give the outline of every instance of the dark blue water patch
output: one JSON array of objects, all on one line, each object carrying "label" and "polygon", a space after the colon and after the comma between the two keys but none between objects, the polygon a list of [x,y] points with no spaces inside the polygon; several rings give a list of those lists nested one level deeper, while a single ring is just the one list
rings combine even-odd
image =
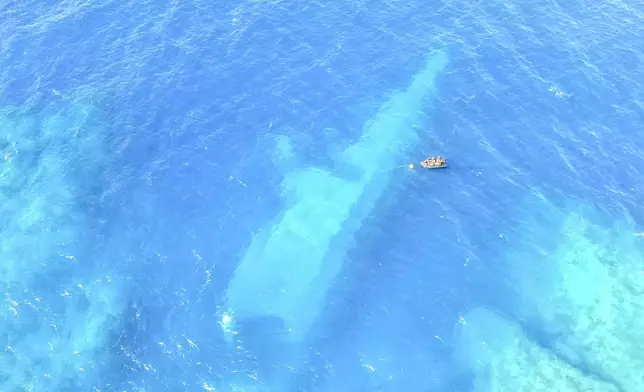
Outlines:
[{"label": "dark blue water patch", "polygon": [[[176,301],[171,301],[158,293],[145,293],[142,289],[134,298],[122,321],[120,329],[115,331],[113,339],[115,358],[111,366],[105,369],[104,380],[114,386],[137,385],[155,385],[169,387],[176,387],[187,382],[192,385],[199,385],[199,379],[207,380],[211,383],[217,379],[216,374],[222,372],[221,366],[232,359],[226,359],[226,349],[218,345],[223,343],[216,333],[216,317],[211,313],[207,314],[193,304],[186,298],[182,298],[181,293],[175,292]],[[175,372],[184,372],[190,370],[191,377],[179,380],[171,376]]]},{"label": "dark blue water patch", "polygon": [[[83,56],[79,49],[78,56],[63,56],[62,60],[70,62],[78,58],[92,58],[101,64],[85,65],[91,69],[104,71],[102,79],[111,80],[110,72],[124,73],[130,77],[131,83],[126,87],[131,95],[128,99],[129,106],[142,109],[141,105],[132,105],[132,102],[144,102],[160,106],[165,110],[175,108],[182,113],[184,103],[187,107],[220,96],[219,102],[224,102],[224,97],[237,97],[242,92],[251,94],[255,109],[261,94],[257,86],[264,86],[270,81],[282,80],[286,78],[293,80],[291,89],[308,91],[305,96],[285,97],[275,97],[278,102],[268,102],[265,107],[277,112],[288,107],[292,98],[303,100],[305,106],[310,102],[315,102],[314,108],[322,101],[314,99],[325,86],[333,87],[335,95],[342,84],[336,80],[343,73],[341,69],[330,76],[333,80],[322,78],[324,72],[313,75],[294,73],[289,61],[296,67],[299,61],[307,68],[313,61],[313,52],[296,52],[292,58],[272,58],[277,54],[285,52],[273,43],[274,38],[260,21],[250,26],[245,38],[251,41],[249,45],[262,51],[252,54],[244,52],[242,57],[238,59],[223,56],[217,35],[223,21],[219,19],[215,29],[203,30],[209,34],[197,34],[200,25],[196,23],[194,33],[188,35],[192,45],[198,49],[197,53],[181,54],[178,46],[168,46],[166,42],[159,43],[159,51],[137,50],[138,46],[154,46],[158,37],[153,34],[142,34],[133,40],[123,35],[135,28],[134,20],[123,20],[110,29],[102,29],[95,39],[85,40],[81,46],[72,44],[84,37],[78,27],[72,27],[64,34],[69,47],[90,49],[109,47],[110,51]],[[184,26],[194,14],[180,10],[174,14],[163,34],[179,40],[182,33],[181,28],[172,29],[171,25]],[[144,98],[162,86],[175,99],[170,106],[162,104],[170,100],[154,93],[154,102]],[[82,22],[92,25],[92,18],[97,18],[97,11],[87,11]],[[144,74],[127,65],[136,62],[149,66]],[[297,79],[304,81],[312,88],[297,88]],[[173,75],[173,84],[162,83],[166,75]],[[377,80],[382,78],[366,73],[364,80]],[[68,74],[70,68],[60,64],[59,69]],[[206,23],[211,14],[206,13],[200,22]],[[113,5],[109,5],[100,10],[109,12]],[[145,12],[156,13],[147,4]],[[62,33],[49,35],[53,41]],[[243,126],[239,128],[245,132],[253,127]],[[318,31],[312,27],[310,36],[317,37],[313,33]],[[81,75],[76,75],[73,79],[87,79]],[[262,34],[253,34],[253,29],[258,29]],[[110,83],[115,88],[127,86]],[[136,54],[144,57],[139,60],[132,56]],[[120,34],[120,36],[105,36],[103,34]],[[110,40],[121,44],[110,45]],[[103,20],[103,24],[116,23]],[[191,73],[185,73],[183,69],[189,69]],[[252,40],[259,40],[256,46]],[[298,117],[302,117],[302,113],[298,111]],[[65,89],[62,84],[58,89]]]},{"label": "dark blue water patch", "polygon": [[[479,77],[472,73],[446,80],[447,91],[458,91],[458,97],[447,97],[440,102],[446,106],[437,112],[438,128],[446,137],[445,146],[455,143],[462,143],[468,140],[477,141],[485,148],[492,151],[503,151],[504,155],[498,157],[502,160],[506,158],[513,169],[509,173],[516,179],[516,174],[522,174],[526,182],[535,178],[573,194],[587,194],[589,185],[603,184],[606,178],[615,178],[613,185],[625,186],[628,182],[622,175],[623,171],[613,163],[611,157],[616,156],[617,152],[607,152],[605,146],[595,144],[578,112],[579,101],[573,97],[565,101],[542,90],[543,98],[539,101],[513,98],[505,93],[499,96],[466,90],[472,85],[477,85]],[[479,119],[475,128],[469,123],[457,123],[458,119],[465,118],[471,119],[474,112]],[[494,129],[490,136],[476,131],[479,129]],[[468,82],[460,81],[461,77],[474,78]],[[476,151],[462,146],[457,146],[459,150]],[[628,142],[624,141],[620,145],[627,149]],[[478,158],[480,165],[488,161]],[[564,177],[554,173],[570,173]],[[463,110],[463,115],[453,115]],[[604,188],[595,188],[603,192]]]}]

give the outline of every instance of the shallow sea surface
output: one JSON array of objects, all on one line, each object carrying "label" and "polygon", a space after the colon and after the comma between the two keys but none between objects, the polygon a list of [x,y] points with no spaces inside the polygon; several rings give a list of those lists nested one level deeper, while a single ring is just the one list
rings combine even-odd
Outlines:
[{"label": "shallow sea surface", "polygon": [[[0,1],[0,247],[0,391],[588,391],[642,392],[644,359],[644,182],[644,5],[636,1],[438,1],[312,2],[262,1],[212,2],[200,1]],[[294,293],[300,287],[305,310],[292,311],[286,319],[314,321],[297,342],[289,338],[289,322],[264,313],[295,300],[281,294],[272,302],[256,293]],[[233,290],[244,293],[245,278],[250,299],[229,340],[225,325]],[[409,91],[436,52],[449,59],[421,95]],[[287,227],[295,234],[260,248],[258,260],[250,260],[248,248]],[[309,167],[329,173],[329,187],[294,175]],[[446,156],[449,168],[423,171],[417,163],[430,155]],[[310,214],[279,224],[298,198],[307,201]],[[310,302],[298,276],[326,276],[312,285],[317,296]]]}]

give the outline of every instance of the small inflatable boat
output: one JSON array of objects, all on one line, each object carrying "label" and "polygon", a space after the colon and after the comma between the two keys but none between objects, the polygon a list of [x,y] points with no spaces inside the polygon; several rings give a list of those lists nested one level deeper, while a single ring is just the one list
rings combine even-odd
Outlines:
[{"label": "small inflatable boat", "polygon": [[445,158],[438,156],[440,157],[430,157],[421,162],[420,165],[425,168],[430,169],[446,168],[448,166],[446,161]]}]

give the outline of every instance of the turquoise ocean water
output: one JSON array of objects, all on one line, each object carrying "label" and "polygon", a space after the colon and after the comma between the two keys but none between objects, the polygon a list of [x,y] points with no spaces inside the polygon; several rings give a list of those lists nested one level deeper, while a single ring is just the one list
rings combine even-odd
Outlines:
[{"label": "turquoise ocean water", "polygon": [[[222,2],[0,1],[0,391],[162,391],[343,392],[556,391],[641,392],[644,388],[644,184],[644,6],[637,1],[429,2],[325,2],[250,1]],[[424,171],[417,163],[431,155],[446,156],[449,168]]]}]

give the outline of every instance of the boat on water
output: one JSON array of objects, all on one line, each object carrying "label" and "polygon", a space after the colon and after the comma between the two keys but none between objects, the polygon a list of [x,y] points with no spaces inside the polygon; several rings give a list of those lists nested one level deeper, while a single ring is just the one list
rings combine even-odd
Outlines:
[{"label": "boat on water", "polygon": [[425,168],[430,169],[446,168],[448,166],[445,158],[440,156],[436,156],[438,157],[429,157],[421,162],[420,165]]}]

